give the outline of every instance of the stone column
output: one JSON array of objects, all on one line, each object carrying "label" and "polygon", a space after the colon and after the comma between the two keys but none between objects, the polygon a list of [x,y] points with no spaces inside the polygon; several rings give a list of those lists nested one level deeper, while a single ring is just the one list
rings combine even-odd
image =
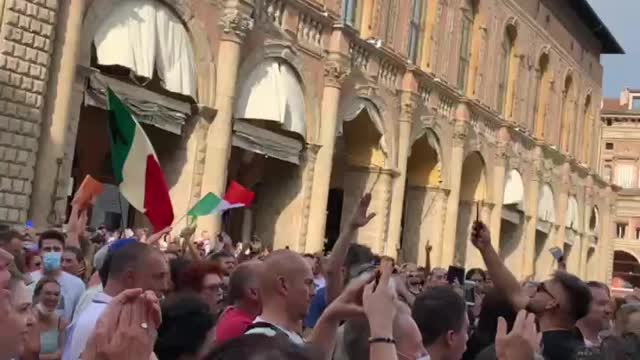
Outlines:
[{"label": "stone column", "polygon": [[460,104],[456,111],[454,123],[453,145],[451,151],[449,179],[450,189],[447,205],[443,239],[440,250],[435,254],[439,254],[438,258],[436,262],[446,266],[453,264],[455,252],[456,232],[460,193],[462,167],[464,160],[464,146],[467,138],[469,113],[466,104]]},{"label": "stone column", "polygon": [[502,211],[505,187],[505,180],[508,156],[507,149],[508,143],[501,142],[496,149],[495,158],[493,189],[493,199],[494,205],[489,225],[492,236],[492,244],[495,249],[499,249],[500,243],[500,233],[502,217]]},{"label": "stone column", "polygon": [[[535,275],[535,260],[536,238],[536,231],[538,216],[539,194],[541,185],[540,162],[537,158],[533,164],[530,173],[530,181],[527,187],[527,191],[525,203],[526,205],[526,219],[524,239],[525,243],[524,246],[522,266],[522,273],[525,277],[531,275]],[[536,148],[536,156],[539,156],[540,148]]]},{"label": "stone column", "polygon": [[[308,224],[308,229],[305,252],[314,253],[323,249],[327,212],[327,205],[333,162],[334,149],[336,137],[341,87],[349,71],[349,63],[347,57],[338,52],[332,52],[326,59],[324,72],[325,76],[321,112],[319,144],[320,145],[315,162],[313,185]],[[336,32],[335,36],[342,36]]]},{"label": "stone column", "polygon": [[398,254],[398,249],[401,233],[406,182],[407,163],[411,146],[411,135],[413,124],[413,119],[419,96],[413,92],[405,91],[401,96],[401,111],[399,125],[398,160],[398,165],[397,169],[399,174],[394,180],[393,184],[389,220],[389,231],[386,250],[386,255],[396,258]]},{"label": "stone column", "polygon": [[[227,166],[230,153],[233,124],[233,109],[240,58],[241,47],[246,35],[253,25],[253,21],[250,15],[252,7],[240,1],[236,7],[226,7],[219,23],[222,33],[218,51],[221,55],[218,59],[216,93],[216,105],[217,115],[209,128],[207,138],[208,142],[202,188],[202,194],[212,192],[220,196],[225,192],[227,176]],[[211,216],[198,219],[201,230],[208,230],[213,237],[221,230],[221,216]]]},{"label": "stone column", "polygon": [[[56,48],[55,60],[52,65],[50,83],[55,87],[51,93],[56,94],[47,110],[41,133],[40,143],[36,163],[35,175],[31,197],[31,219],[36,226],[48,226],[64,221],[66,200],[70,170],[74,155],[76,129],[71,129],[70,107],[75,74],[82,34],[83,15],[86,7],[86,0],[65,1],[68,13],[66,19],[62,13],[59,19],[62,37],[55,40]],[[58,159],[64,159],[59,170]],[[58,181],[54,178],[60,170]],[[66,147],[70,142],[72,147]],[[37,60],[40,63],[40,55]],[[36,61],[34,54],[33,62]],[[53,202],[52,193],[55,198]]]}]

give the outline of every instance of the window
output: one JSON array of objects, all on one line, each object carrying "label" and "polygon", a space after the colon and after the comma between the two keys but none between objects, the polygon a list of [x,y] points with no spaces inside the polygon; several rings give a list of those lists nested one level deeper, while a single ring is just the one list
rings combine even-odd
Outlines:
[{"label": "window", "polygon": [[636,182],[634,181],[636,172],[637,172],[636,167],[632,164],[618,164],[615,169],[616,175],[615,183],[620,186],[624,188],[632,188],[636,187]]},{"label": "window", "polygon": [[606,126],[610,127],[611,125],[612,127],[612,121],[611,119],[607,119],[606,122]]},{"label": "window", "polygon": [[616,224],[616,236],[621,239],[625,238],[627,226],[627,224],[623,224],[620,223]]},{"label": "window", "polygon": [[422,19],[424,8],[423,4],[423,0],[413,0],[412,9],[412,14],[410,23],[409,42],[408,47],[409,45],[408,54],[409,58],[413,64],[418,64],[418,55],[420,52],[420,45],[421,41],[420,39],[422,31]]},{"label": "window", "polygon": [[570,137],[569,139],[570,127],[571,107],[572,107],[570,103],[572,94],[572,89],[573,81],[570,73],[565,79],[564,88],[562,94],[561,114],[560,135],[560,149],[566,152],[570,151],[569,150],[569,145]]},{"label": "window", "polygon": [[546,84],[547,84],[549,72],[548,73],[549,57],[545,52],[539,59],[538,68],[536,71],[535,94],[533,122],[534,120],[533,132],[537,138],[544,138],[544,131],[546,114],[545,112],[547,97]]},{"label": "window", "polygon": [[608,141],[605,145],[605,149],[608,150],[613,150],[614,148],[614,144],[609,142]]},{"label": "window", "polygon": [[501,47],[501,60],[499,72],[498,87],[497,109],[499,113],[504,114],[507,104],[507,94],[509,83],[509,76],[511,64],[511,60],[513,51],[513,37],[507,29],[505,32],[503,41]]},{"label": "window", "polygon": [[471,54],[471,39],[474,20],[474,10],[471,3],[467,2],[468,7],[463,10],[462,22],[459,66],[457,84],[459,91],[464,94],[466,91],[466,84],[468,77],[469,66]]},{"label": "window", "polygon": [[357,9],[357,0],[343,0],[342,5],[342,21],[348,25],[353,27],[357,27],[356,17]]},{"label": "window", "polygon": [[640,97],[634,96],[632,99],[632,110],[640,110]]},{"label": "window", "polygon": [[388,0],[388,6],[386,14],[386,28],[383,39],[385,43],[390,46],[394,42],[394,38],[396,33],[397,21],[399,6],[398,0]]},{"label": "window", "polygon": [[636,240],[640,240],[640,227],[636,227],[635,232],[635,238]]}]

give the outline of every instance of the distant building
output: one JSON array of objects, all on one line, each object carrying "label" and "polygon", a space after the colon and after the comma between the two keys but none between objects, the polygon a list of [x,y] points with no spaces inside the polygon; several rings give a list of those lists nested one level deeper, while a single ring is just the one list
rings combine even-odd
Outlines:
[{"label": "distant building", "polygon": [[616,285],[624,283],[628,286],[640,287],[640,90],[634,89],[624,89],[618,99],[604,99],[601,114],[602,131],[600,171],[605,180],[615,184],[620,187],[611,218],[611,234],[615,239],[613,276],[619,278]]}]

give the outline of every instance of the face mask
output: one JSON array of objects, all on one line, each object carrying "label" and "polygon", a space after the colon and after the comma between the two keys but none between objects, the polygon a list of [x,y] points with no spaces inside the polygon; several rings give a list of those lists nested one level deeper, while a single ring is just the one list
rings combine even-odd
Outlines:
[{"label": "face mask", "polygon": [[62,253],[58,252],[50,252],[52,253],[47,253],[43,254],[42,258],[43,264],[43,270],[46,272],[50,272],[59,270],[61,267],[61,259]]}]

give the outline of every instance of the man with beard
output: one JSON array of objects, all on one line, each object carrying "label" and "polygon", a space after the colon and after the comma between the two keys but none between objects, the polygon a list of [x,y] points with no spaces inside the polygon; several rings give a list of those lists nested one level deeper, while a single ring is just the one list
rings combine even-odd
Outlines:
[{"label": "man with beard", "polygon": [[611,328],[612,313],[611,312],[611,300],[609,288],[603,283],[592,281],[587,283],[592,295],[592,300],[590,306],[588,315],[578,321],[577,326],[584,337],[586,346],[589,347],[599,346],[601,342],[600,333]]},{"label": "man with beard", "polygon": [[574,275],[561,271],[556,272],[550,279],[540,283],[533,296],[529,297],[513,275],[507,268],[492,245],[489,231],[483,223],[477,222],[473,225],[472,242],[480,252],[496,288],[503,292],[509,299],[516,311],[524,309],[535,314],[542,334],[542,342],[543,356],[548,360],[561,360],[572,359],[577,352],[585,347],[584,340],[575,327],[577,321],[587,315],[592,296],[588,286]]}]

